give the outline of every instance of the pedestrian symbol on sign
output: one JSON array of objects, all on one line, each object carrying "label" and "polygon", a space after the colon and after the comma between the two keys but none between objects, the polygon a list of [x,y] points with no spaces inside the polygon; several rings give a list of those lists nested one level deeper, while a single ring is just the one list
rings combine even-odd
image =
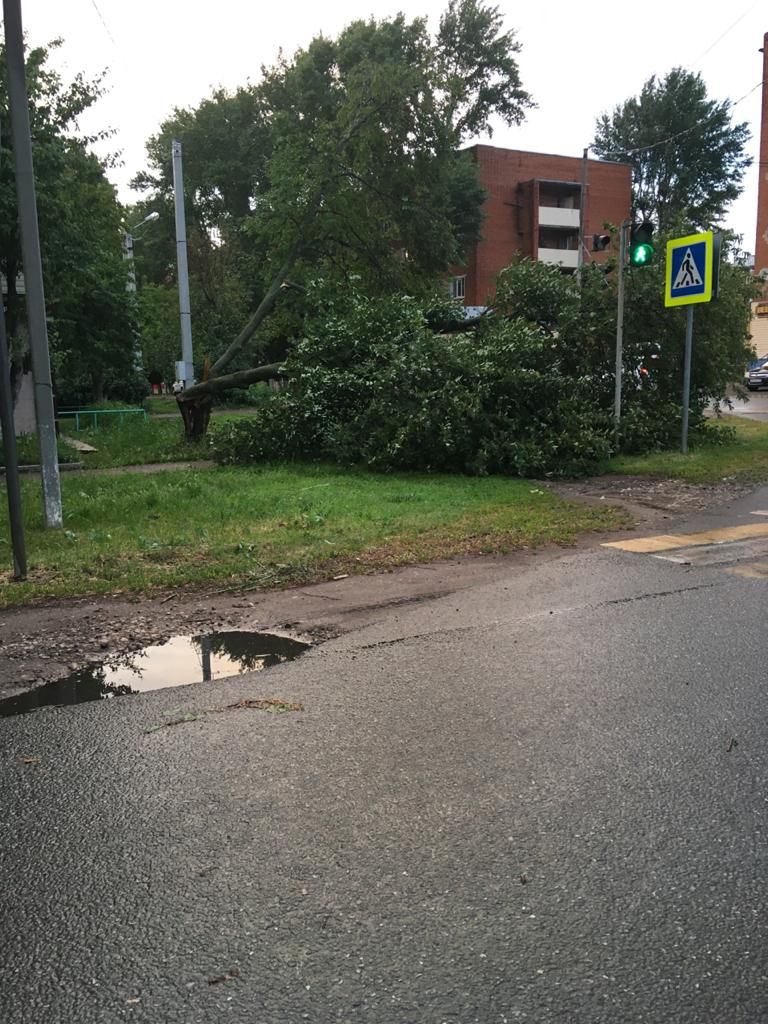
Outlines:
[{"label": "pedestrian symbol on sign", "polygon": [[669,240],[667,246],[665,306],[673,306],[710,301],[713,296],[714,287],[714,237],[712,232],[704,232],[697,234]]},{"label": "pedestrian symbol on sign", "polygon": [[672,286],[673,290],[695,286],[700,286],[704,283],[689,246],[686,251],[674,282]]}]

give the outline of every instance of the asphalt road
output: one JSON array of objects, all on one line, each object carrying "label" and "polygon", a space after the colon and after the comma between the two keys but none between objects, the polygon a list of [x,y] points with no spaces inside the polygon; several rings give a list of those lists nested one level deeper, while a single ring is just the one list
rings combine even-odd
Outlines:
[{"label": "asphalt road", "polygon": [[733,407],[732,412],[736,415],[760,421],[764,421],[768,420],[768,390],[749,393],[748,400],[743,400],[732,396]]},{"label": "asphalt road", "polygon": [[[768,537],[753,528],[768,525],[768,489],[724,512],[701,517],[674,533],[743,526],[751,536],[726,543],[678,537],[656,554],[604,548],[573,552],[455,595],[405,608],[264,674],[0,720],[2,898],[0,991],[3,1024],[89,1024],[93,1022],[357,1022],[393,1024],[708,1022],[750,1024],[768,1020],[768,715],[765,680]],[[303,704],[304,711],[205,710],[266,695]]]}]

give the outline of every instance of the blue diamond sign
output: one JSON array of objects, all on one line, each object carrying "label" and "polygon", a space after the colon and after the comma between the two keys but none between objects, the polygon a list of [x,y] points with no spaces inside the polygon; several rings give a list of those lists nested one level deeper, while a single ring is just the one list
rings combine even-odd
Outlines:
[{"label": "blue diamond sign", "polygon": [[715,255],[714,237],[712,232],[704,232],[670,240],[667,244],[665,306],[676,306],[707,302],[712,299]]}]

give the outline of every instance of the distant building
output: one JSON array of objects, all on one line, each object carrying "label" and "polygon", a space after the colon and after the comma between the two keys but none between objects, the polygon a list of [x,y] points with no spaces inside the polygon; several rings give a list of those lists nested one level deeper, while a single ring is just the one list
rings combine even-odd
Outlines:
[{"label": "distant building", "polygon": [[758,357],[768,356],[768,300],[764,299],[752,303],[752,318],[750,330],[751,342],[755,350]]},{"label": "distant building", "polygon": [[[583,162],[581,158],[535,153],[477,144],[468,151],[478,167],[479,179],[487,194],[481,240],[468,255],[465,268],[457,269],[450,283],[451,294],[469,306],[483,306],[493,294],[496,276],[519,255],[558,265],[567,273],[577,269]],[[618,225],[631,214],[631,166],[588,159],[584,214],[585,263],[593,260],[604,262],[609,252],[591,252],[593,235],[604,233],[604,224]]]}]

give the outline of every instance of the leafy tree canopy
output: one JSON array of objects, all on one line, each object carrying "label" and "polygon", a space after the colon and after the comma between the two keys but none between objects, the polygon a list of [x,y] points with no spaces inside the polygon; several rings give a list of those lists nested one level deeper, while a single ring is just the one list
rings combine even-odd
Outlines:
[{"label": "leafy tree canopy", "polygon": [[744,150],[751,134],[746,123],[733,123],[731,101],[719,102],[708,97],[705,84],[700,75],[678,67],[673,69],[662,79],[653,76],[645,83],[639,95],[628,99],[597,119],[593,149],[602,158],[631,163],[633,170],[633,213],[636,220],[651,219],[663,230],[681,224],[691,228],[707,229],[721,221],[729,204],[740,194],[744,175],[751,162]]},{"label": "leafy tree canopy", "polygon": [[[53,362],[58,384],[74,385],[86,398],[102,396],[106,379],[123,382],[133,374],[134,322],[132,302],[126,291],[126,275],[121,256],[120,236],[123,213],[106,175],[107,162],[101,161],[88,149],[93,142],[109,135],[106,131],[92,137],[81,134],[77,119],[98,100],[103,91],[103,75],[89,81],[79,74],[69,84],[49,65],[50,52],[62,44],[58,39],[47,46],[28,49],[25,56],[43,269]],[[11,135],[4,129],[0,145],[0,270],[7,283],[6,315],[14,379],[24,368],[28,357],[25,344],[23,298],[17,294],[16,283],[22,268]],[[7,130],[9,118],[5,48],[0,43],[0,123]]]},{"label": "leafy tree canopy", "polygon": [[[261,81],[232,95],[217,93],[196,111],[178,111],[149,146],[151,170],[138,181],[161,198],[170,188],[170,138],[179,137],[185,147],[185,188],[204,230],[215,227],[227,243],[235,237],[241,253],[241,271],[250,268],[255,312],[238,336],[216,358],[211,371],[218,390],[227,385],[223,372],[241,358],[253,365],[253,349],[246,358],[243,351],[282,297],[284,306],[319,272],[380,295],[396,288],[413,293],[461,258],[480,233],[483,194],[472,165],[459,148],[498,117],[508,124],[520,123],[531,101],[520,82],[515,55],[519,48],[512,32],[503,32],[500,12],[478,0],[451,0],[434,38],[422,18],[355,21],[335,39],[318,36],[307,47],[263,70]],[[196,147],[195,140],[209,126],[217,142]],[[186,393],[190,401],[211,392],[210,381]],[[238,137],[235,146],[225,143],[230,131]]]}]

